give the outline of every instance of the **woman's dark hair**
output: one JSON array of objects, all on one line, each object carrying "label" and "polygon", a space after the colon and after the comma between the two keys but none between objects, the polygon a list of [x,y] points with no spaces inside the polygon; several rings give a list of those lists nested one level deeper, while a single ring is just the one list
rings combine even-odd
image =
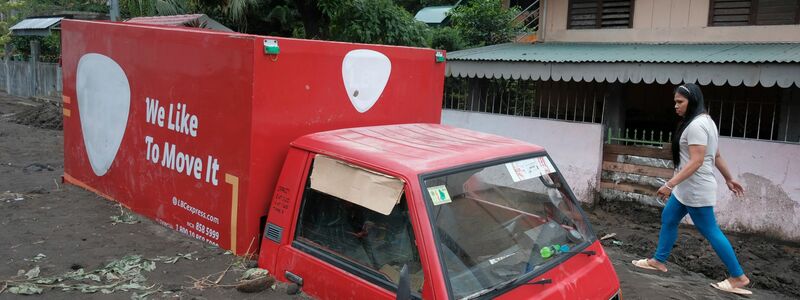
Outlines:
[{"label": "woman's dark hair", "polygon": [[679,94],[688,99],[688,104],[685,115],[679,120],[674,134],[672,140],[672,157],[674,168],[678,168],[680,162],[679,149],[679,144],[682,133],[693,119],[699,115],[706,112],[703,95],[699,86],[693,83],[686,83],[675,88],[674,94]]}]

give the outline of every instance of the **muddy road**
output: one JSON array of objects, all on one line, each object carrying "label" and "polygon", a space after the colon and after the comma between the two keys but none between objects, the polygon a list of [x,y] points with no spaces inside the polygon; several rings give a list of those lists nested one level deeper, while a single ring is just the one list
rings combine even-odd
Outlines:
[{"label": "muddy road", "polygon": [[[305,299],[303,295],[286,295],[284,286],[279,284],[258,293],[242,293],[235,288],[253,263],[158,225],[88,191],[60,183],[63,172],[63,135],[59,128],[60,108],[56,105],[12,97],[0,92],[0,229],[0,299],[59,299],[70,298],[103,299],[129,299],[144,296],[149,299]],[[598,236],[614,233],[615,237],[602,241],[619,275],[624,299],[737,299],[746,298],[714,290],[709,284],[725,278],[725,269],[706,241],[692,227],[683,227],[666,274],[636,269],[629,264],[631,260],[651,255],[657,240],[659,215],[657,210],[628,203],[600,203],[587,211]],[[800,299],[800,245],[749,236],[728,234],[751,281],[752,299]],[[33,286],[19,283],[39,281]],[[24,292],[35,293],[27,296],[17,295]]]}]

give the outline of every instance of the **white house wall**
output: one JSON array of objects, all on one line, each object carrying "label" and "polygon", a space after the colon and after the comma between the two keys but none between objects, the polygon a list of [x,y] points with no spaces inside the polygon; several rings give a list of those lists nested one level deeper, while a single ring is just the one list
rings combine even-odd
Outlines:
[{"label": "white house wall", "polygon": [[720,138],[720,150],[723,157],[728,164],[734,177],[743,185],[746,191],[744,197],[735,197],[729,192],[721,175],[717,174],[718,188],[718,202],[715,209],[718,221],[724,229],[747,232],[760,233],[787,240],[800,241],[800,162],[797,158],[800,153],[800,145],[727,138]]},{"label": "white house wall", "polygon": [[458,111],[445,109],[442,114],[442,124],[484,132],[508,137],[539,145],[545,147],[557,166],[564,176],[578,199],[583,202],[591,202],[594,189],[597,184],[602,157],[602,126],[598,124],[578,123],[517,117],[475,112]]}]

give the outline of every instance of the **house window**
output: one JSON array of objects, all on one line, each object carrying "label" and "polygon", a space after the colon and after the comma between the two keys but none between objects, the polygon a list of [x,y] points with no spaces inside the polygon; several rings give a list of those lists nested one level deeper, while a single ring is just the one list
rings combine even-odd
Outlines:
[{"label": "house window", "polygon": [[712,0],[710,3],[709,20],[709,26],[737,26],[760,25],[777,25],[800,24],[800,0]]},{"label": "house window", "polygon": [[608,28],[631,28],[632,24],[633,6],[633,1],[613,0],[570,0],[568,12],[568,29],[585,29]]}]

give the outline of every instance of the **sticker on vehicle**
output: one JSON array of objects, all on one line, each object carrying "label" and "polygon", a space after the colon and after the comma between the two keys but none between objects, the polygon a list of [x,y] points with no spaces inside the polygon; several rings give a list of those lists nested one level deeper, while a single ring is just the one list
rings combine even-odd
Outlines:
[{"label": "sticker on vehicle", "polygon": [[541,176],[547,174],[554,173],[555,169],[547,156],[541,156],[540,157],[532,158],[505,164],[514,182],[517,182]]},{"label": "sticker on vehicle", "polygon": [[438,186],[430,187],[427,189],[434,205],[439,205],[452,202],[450,196],[445,185],[440,185]]}]

